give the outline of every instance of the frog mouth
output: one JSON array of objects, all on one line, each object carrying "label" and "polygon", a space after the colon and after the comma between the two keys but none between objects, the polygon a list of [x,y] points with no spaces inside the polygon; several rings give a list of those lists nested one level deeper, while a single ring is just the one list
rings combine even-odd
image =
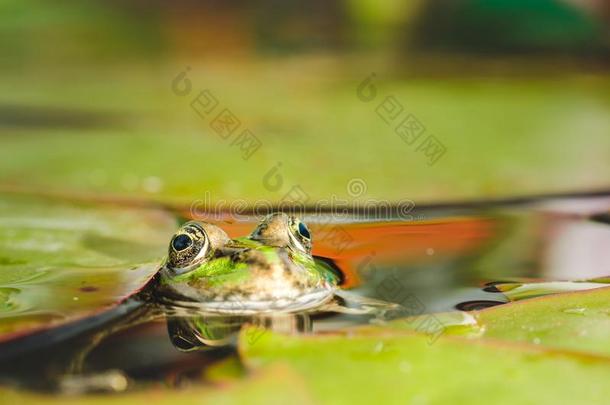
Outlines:
[{"label": "frog mouth", "polygon": [[290,313],[308,311],[317,308],[331,300],[334,295],[335,289],[319,288],[312,291],[295,296],[262,297],[258,299],[255,297],[244,298],[240,296],[230,296],[224,297],[220,300],[204,301],[197,301],[185,300],[178,298],[165,298],[164,303],[170,306],[193,310],[204,314],[229,315],[251,315],[275,313]]}]

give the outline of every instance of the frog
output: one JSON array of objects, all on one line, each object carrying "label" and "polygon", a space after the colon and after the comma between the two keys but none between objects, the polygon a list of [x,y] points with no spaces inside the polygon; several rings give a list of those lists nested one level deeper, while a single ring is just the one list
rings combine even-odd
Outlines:
[{"label": "frog", "polygon": [[166,259],[159,273],[159,278],[155,292],[158,300],[182,307],[193,308],[208,313],[235,315],[248,315],[269,313],[306,311],[319,307],[330,301],[337,291],[339,278],[331,269],[315,260],[312,254],[312,234],[307,225],[297,217],[279,211],[265,216],[248,236],[231,239],[224,230],[214,224],[201,221],[188,221],[171,238]]}]

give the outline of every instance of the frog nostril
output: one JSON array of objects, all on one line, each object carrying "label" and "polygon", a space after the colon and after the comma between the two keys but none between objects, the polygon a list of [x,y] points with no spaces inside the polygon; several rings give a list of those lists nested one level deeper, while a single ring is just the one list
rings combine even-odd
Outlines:
[{"label": "frog nostril", "polygon": [[181,251],[186,249],[192,245],[192,240],[189,236],[185,234],[182,234],[175,237],[172,242],[172,247],[177,251]]}]

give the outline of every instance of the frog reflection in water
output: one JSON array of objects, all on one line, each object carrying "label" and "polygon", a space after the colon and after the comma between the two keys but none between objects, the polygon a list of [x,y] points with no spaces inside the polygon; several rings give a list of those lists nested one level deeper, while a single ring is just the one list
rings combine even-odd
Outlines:
[{"label": "frog reflection in water", "polygon": [[292,312],[308,310],[320,306],[331,299],[337,287],[337,277],[332,271],[316,262],[311,254],[312,240],[310,232],[305,224],[296,218],[282,213],[275,213],[265,218],[248,237],[231,240],[223,230],[209,223],[187,222],[173,237],[170,243],[167,261],[160,272],[157,296],[184,307],[191,307],[211,313],[244,315],[274,312]]}]

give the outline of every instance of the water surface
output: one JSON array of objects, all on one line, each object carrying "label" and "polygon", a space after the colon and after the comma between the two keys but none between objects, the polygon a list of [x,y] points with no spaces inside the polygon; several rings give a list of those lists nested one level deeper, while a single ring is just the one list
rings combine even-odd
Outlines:
[{"label": "water surface", "polygon": [[[412,216],[377,218],[361,213],[340,215],[303,213],[314,237],[314,254],[319,261],[340,274],[342,292],[336,301],[337,312],[331,308],[312,313],[258,317],[223,317],[149,304],[134,296],[156,271],[173,232],[188,217],[180,209],[95,202],[71,202],[66,200],[5,194],[0,199],[0,355],[4,359],[0,371],[3,383],[38,389],[70,391],[120,391],[160,383],[178,386],[200,380],[206,369],[222,359],[234,358],[239,366],[235,336],[244,325],[258,326],[249,330],[248,343],[253,345],[268,328],[283,333],[313,334],[341,330],[354,325],[372,323],[380,325],[398,317],[425,318],[427,314],[476,309],[546,294],[601,286],[608,281],[610,230],[606,218],[610,205],[610,196],[531,200],[512,203],[418,208]],[[233,237],[245,235],[253,228],[257,218],[240,216],[239,220],[226,215],[205,217],[223,227]]]}]

